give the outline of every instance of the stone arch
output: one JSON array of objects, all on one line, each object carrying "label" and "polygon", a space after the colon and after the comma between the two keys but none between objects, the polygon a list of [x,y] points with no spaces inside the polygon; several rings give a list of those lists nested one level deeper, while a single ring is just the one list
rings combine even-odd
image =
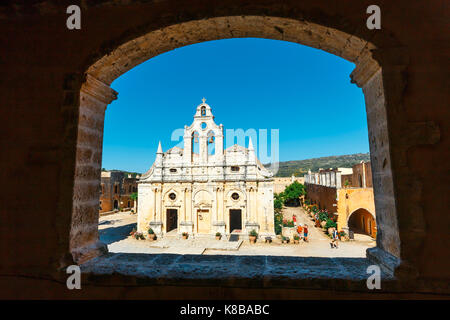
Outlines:
[{"label": "stone arch", "polygon": [[213,196],[210,191],[209,191],[205,189],[201,189],[194,192],[193,196],[194,202],[194,206],[199,205],[211,205],[213,198]]},{"label": "stone arch", "polygon": [[207,133],[208,155],[209,156],[214,156],[216,153],[216,143],[217,143],[216,139],[216,135],[215,130],[211,129],[209,129]]},{"label": "stone arch", "polygon": [[373,237],[376,236],[376,229],[377,231],[375,215],[368,210],[364,208],[360,208],[355,210],[348,216],[347,220],[347,224],[348,228],[352,231],[361,232],[369,235]]},{"label": "stone arch", "polygon": [[364,210],[368,212],[374,219],[376,219],[376,215],[371,212],[371,211],[366,208],[360,207],[361,208],[354,209],[351,213],[347,215],[347,226],[348,224],[349,218],[350,218],[352,214],[359,210]]},{"label": "stone arch", "polygon": [[[91,122],[90,118],[95,118],[103,124],[105,108],[112,101],[117,98],[117,93],[109,87],[112,81],[135,66],[157,55],[179,47],[211,40],[244,37],[255,37],[288,41],[305,45],[323,50],[355,63],[356,67],[350,76],[352,82],[362,88],[365,96],[368,122],[370,151],[373,169],[375,201],[377,209],[377,215],[381,216],[377,241],[377,248],[370,255],[381,260],[386,253],[400,259],[400,244],[391,163],[391,152],[389,144],[385,94],[383,84],[383,75],[380,65],[372,56],[372,51],[378,50],[374,44],[355,35],[303,19],[261,15],[224,16],[183,22],[151,30],[125,42],[114,45],[113,49],[87,68],[85,81],[81,87],[79,113],[78,132],[77,160],[86,149],[92,149],[101,154],[103,126],[99,130],[97,139],[89,139]],[[98,212],[87,217],[81,217],[82,213],[94,206],[99,207],[93,194],[92,200],[79,203],[74,199],[70,240],[70,250],[75,261],[82,262],[104,251],[104,246],[98,240],[98,231],[87,232],[78,232],[86,225],[95,224],[98,219]],[[101,167],[101,158],[87,161],[77,161],[75,171],[80,166]],[[74,189],[87,188],[82,177],[75,176]],[[401,81],[401,68],[390,68],[391,76]],[[390,95],[391,102],[399,98]]]}]

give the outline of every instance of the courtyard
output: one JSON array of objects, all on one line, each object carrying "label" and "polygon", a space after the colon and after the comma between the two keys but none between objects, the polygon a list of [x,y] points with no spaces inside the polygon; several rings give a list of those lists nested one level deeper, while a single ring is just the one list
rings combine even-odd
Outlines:
[{"label": "courtyard", "polygon": [[182,239],[176,235],[176,229],[168,233],[165,237],[154,241],[146,240],[137,240],[129,234],[137,226],[137,215],[129,212],[118,212],[114,214],[101,216],[99,220],[99,234],[100,240],[108,245],[109,252],[117,253],[176,254],[221,255],[246,255],[314,257],[357,257],[362,258],[366,257],[366,249],[377,245],[371,237],[360,234],[355,234],[355,241],[339,242],[339,248],[333,250],[330,245],[330,240],[320,228],[313,227],[313,222],[301,207],[284,207],[283,216],[289,220],[295,214],[299,223],[303,225],[308,223],[309,229],[308,242],[301,241],[297,244],[289,243],[284,245],[279,237],[275,238],[271,243],[265,243],[261,238],[256,244],[251,244],[247,239],[217,240],[213,238],[198,236],[194,238]]}]

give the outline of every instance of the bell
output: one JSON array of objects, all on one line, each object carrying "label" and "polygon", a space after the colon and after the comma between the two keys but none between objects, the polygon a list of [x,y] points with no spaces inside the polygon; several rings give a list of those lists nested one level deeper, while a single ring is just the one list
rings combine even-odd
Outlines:
[{"label": "bell", "polygon": [[214,142],[214,138],[212,135],[209,140],[209,143],[213,143]]}]

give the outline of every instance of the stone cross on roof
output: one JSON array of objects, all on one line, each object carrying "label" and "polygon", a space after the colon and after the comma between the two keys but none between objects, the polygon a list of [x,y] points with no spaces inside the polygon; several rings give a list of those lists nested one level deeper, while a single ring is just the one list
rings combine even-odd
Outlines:
[{"label": "stone cross on roof", "polygon": [[203,104],[204,102],[205,104],[206,98],[203,97],[202,100]]}]

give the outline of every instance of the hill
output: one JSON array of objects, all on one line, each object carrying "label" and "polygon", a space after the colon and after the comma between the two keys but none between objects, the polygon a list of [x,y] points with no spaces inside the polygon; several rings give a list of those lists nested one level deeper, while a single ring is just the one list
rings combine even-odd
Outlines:
[{"label": "hill", "polygon": [[[315,158],[302,160],[298,160],[279,162],[279,169],[275,177],[289,177],[293,174],[296,176],[302,176],[310,170],[312,171],[316,171],[321,168],[351,167],[361,161],[370,161],[370,153],[357,153],[357,154],[334,156]],[[265,164],[265,168],[270,168],[270,164]]]}]

